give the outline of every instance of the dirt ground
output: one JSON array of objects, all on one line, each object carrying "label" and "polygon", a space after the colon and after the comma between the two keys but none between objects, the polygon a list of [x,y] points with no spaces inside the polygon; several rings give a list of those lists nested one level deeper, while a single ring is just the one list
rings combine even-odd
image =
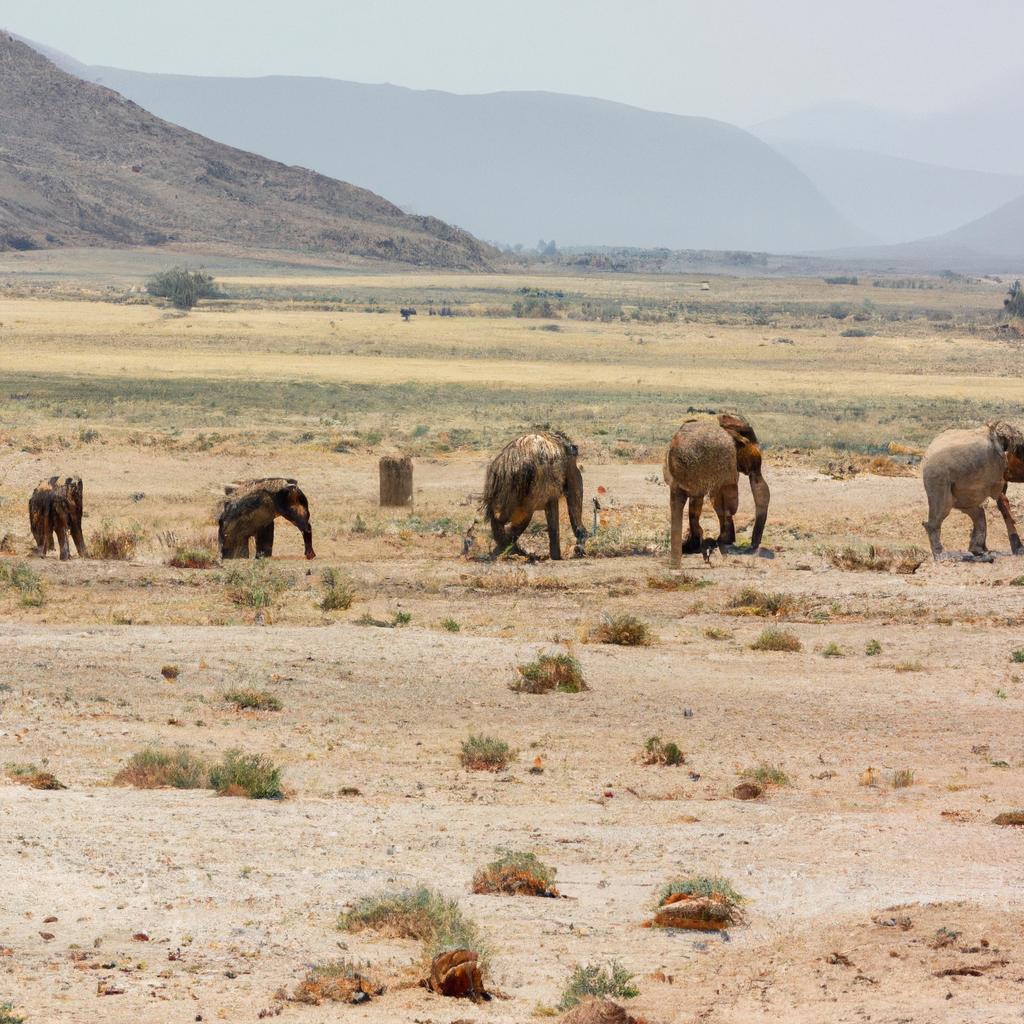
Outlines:
[{"label": "dirt ground", "polygon": [[[692,556],[672,575],[663,551],[558,562],[495,564],[459,556],[485,463],[477,457],[418,462],[416,513],[429,528],[375,509],[375,459],[357,455],[288,466],[310,493],[318,560],[306,564],[297,532],[281,528],[275,569],[293,576],[291,588],[265,616],[231,604],[219,570],[172,570],[157,536],[168,529],[207,531],[217,483],[255,468],[250,457],[153,452],[120,476],[112,448],[75,453],[87,486],[87,537],[103,517],[136,517],[147,537],[132,562],[26,560],[44,581],[46,603],[25,608],[10,588],[0,591],[0,763],[43,765],[69,788],[39,792],[9,779],[0,787],[0,994],[31,1022],[249,1021],[279,1013],[281,1021],[518,1022],[550,1016],[575,964],[622,962],[640,990],[629,1012],[655,1022],[1002,1022],[1019,1019],[1024,999],[1024,830],[993,825],[995,815],[1024,805],[1024,685],[1011,653],[1024,644],[1022,561],[1000,556],[993,564],[923,563],[915,573],[845,571],[831,565],[821,545],[924,546],[922,488],[917,477],[830,479],[811,463],[778,455],[765,466],[774,497],[766,538],[774,558]],[[415,942],[338,931],[337,915],[365,894],[420,882],[442,890],[479,924],[493,949],[486,979],[499,996],[482,1006],[444,999],[416,986],[421,951]],[[208,791],[138,790],[111,784],[117,769],[146,744],[185,745],[212,759],[232,747],[265,754],[284,767],[287,800],[219,798]],[[723,935],[643,929],[663,883],[683,874],[724,875],[744,897],[745,923]],[[655,465],[588,464],[587,488],[605,487],[604,529],[667,529],[667,496]],[[368,961],[389,981],[388,992],[361,1007],[278,1002],[314,963],[344,956]],[[557,869],[562,899],[471,895],[471,876],[499,847],[530,850]],[[578,694],[519,695],[508,688],[517,664],[556,649],[578,657],[591,690]],[[22,562],[29,536],[20,500],[41,473],[37,456],[9,460],[0,523],[15,549],[0,565]],[[504,738],[519,754],[506,772],[469,772],[458,765],[459,745],[472,732]],[[629,612],[650,625],[655,643],[637,649],[587,642],[603,615]],[[782,767],[790,781],[747,803],[731,796],[742,772],[764,763]],[[340,569],[357,592],[351,609],[329,614],[316,607],[324,567]],[[222,695],[239,682],[270,689],[284,704],[280,712],[237,712]],[[745,586],[789,597],[780,616],[740,615],[730,604]],[[650,735],[678,741],[687,758],[680,767],[644,766],[637,755]],[[768,627],[790,630],[803,644],[797,653],[754,652],[749,645]],[[397,629],[358,624],[364,614],[385,621],[398,610],[412,617]],[[967,520],[947,523],[947,546],[964,546]],[[990,509],[990,545],[1006,550],[1002,521]],[[911,770],[912,785],[893,788],[894,772]],[[739,526],[749,527],[749,495],[742,494]],[[159,670],[170,663],[181,673],[169,683]]]}]

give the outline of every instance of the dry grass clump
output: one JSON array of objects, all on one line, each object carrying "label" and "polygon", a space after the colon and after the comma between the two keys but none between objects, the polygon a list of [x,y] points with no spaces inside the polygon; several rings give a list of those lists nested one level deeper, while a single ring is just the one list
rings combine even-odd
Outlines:
[{"label": "dry grass clump", "polygon": [[646,765],[652,765],[677,766],[685,763],[685,755],[676,743],[671,741],[665,742],[658,736],[652,736],[646,740],[641,756],[641,762]]},{"label": "dry grass clump", "polygon": [[322,611],[345,610],[350,608],[354,600],[355,592],[350,582],[344,578],[333,568],[329,567],[323,569],[320,575],[320,580],[323,591],[323,595],[317,606]]},{"label": "dry grass clump", "polygon": [[613,616],[605,615],[601,623],[590,634],[590,639],[600,643],[624,646],[648,646],[652,643],[653,637],[648,626],[632,614],[621,614]]},{"label": "dry grass clump", "polygon": [[830,641],[822,650],[822,656],[826,658],[840,658],[846,656],[838,643],[834,641]]},{"label": "dry grass clump", "polygon": [[46,599],[42,581],[40,577],[28,564],[23,562],[10,567],[0,565],[0,584],[8,584],[20,593],[20,604],[29,607],[40,607],[44,604]]},{"label": "dry grass clump", "polygon": [[905,463],[883,455],[878,455],[871,459],[864,467],[865,471],[874,475],[889,477],[912,477],[914,473],[910,466]]},{"label": "dry grass clump", "polygon": [[283,705],[280,699],[273,694],[266,690],[244,689],[239,689],[225,692],[224,701],[233,704],[240,710],[270,711],[274,712],[282,710]]},{"label": "dry grass clump", "polygon": [[556,871],[541,861],[531,852],[520,852],[499,848],[497,859],[477,871],[472,881],[472,892],[478,894],[523,895],[545,897],[556,897],[560,894],[554,886]]},{"label": "dry grass clump", "polygon": [[913,785],[915,780],[915,773],[912,769],[903,768],[893,772],[890,780],[892,788],[896,789],[909,787]]},{"label": "dry grass clump", "polygon": [[88,548],[91,558],[105,560],[119,560],[126,561],[134,558],[144,533],[138,524],[124,525],[116,525],[104,519],[99,530],[93,533],[88,542]]},{"label": "dry grass clump", "polygon": [[639,995],[639,989],[631,983],[634,975],[617,961],[612,961],[604,966],[597,964],[577,965],[572,971],[557,1007],[560,1012],[570,1010],[588,998],[603,999],[609,997],[631,999]]},{"label": "dry grass clump", "polygon": [[909,547],[897,552],[870,544],[864,551],[849,545],[840,549],[829,547],[822,548],[822,554],[830,564],[837,568],[848,571],[893,571],[898,574],[911,575],[925,562],[925,554],[917,547]]},{"label": "dry grass clump", "polygon": [[143,789],[168,788],[187,789],[210,788],[209,769],[205,762],[185,748],[179,748],[172,750],[150,747],[132,755],[125,767],[119,770],[112,780],[114,785],[127,785]]},{"label": "dry grass clump", "polygon": [[495,567],[491,573],[471,576],[466,583],[466,588],[499,593],[513,593],[526,589],[558,591],[571,589],[571,584],[551,575],[533,576],[521,568],[509,569]]},{"label": "dry grass clump", "polygon": [[216,539],[198,533],[180,541],[174,533],[170,531],[159,536],[160,542],[172,551],[167,560],[167,565],[171,567],[193,569],[207,569],[215,567],[219,561],[219,552]]},{"label": "dry grass clump", "polygon": [[17,783],[37,790],[54,791],[68,789],[65,785],[60,782],[52,772],[39,768],[33,764],[17,764],[9,763],[5,767],[7,777]]},{"label": "dry grass clump", "polygon": [[354,1004],[364,1003],[385,992],[385,986],[364,966],[354,961],[342,959],[318,963],[311,967],[303,979],[299,982],[291,995],[286,997],[288,1001],[313,1005],[319,1005],[324,1002],[336,1002]]},{"label": "dry grass clump", "polygon": [[237,605],[259,610],[271,607],[278,599],[294,582],[290,576],[285,576],[266,559],[257,559],[252,561],[246,560],[246,565],[230,567],[224,574],[223,578],[230,600]]},{"label": "dry grass clump", "polygon": [[702,632],[705,638],[716,641],[728,640],[733,638],[733,634],[729,631],[721,628],[713,627],[708,627]]},{"label": "dry grass clump", "polygon": [[744,769],[740,774],[741,778],[750,780],[763,787],[770,786],[782,787],[790,785],[790,778],[780,765],[771,765],[765,761],[755,767]]},{"label": "dry grass clump", "polygon": [[339,915],[338,926],[341,930],[355,932],[370,929],[390,937],[415,939],[423,942],[425,956],[431,959],[439,953],[456,949],[473,949],[484,960],[486,948],[476,924],[463,915],[457,903],[426,887],[388,891],[359,900],[352,909]]},{"label": "dry grass clump", "polygon": [[799,639],[792,633],[776,629],[765,629],[751,645],[751,650],[760,651],[786,652],[790,653],[802,651],[802,645]]},{"label": "dry grass clump", "polygon": [[795,611],[795,604],[791,596],[777,592],[768,592],[752,587],[744,587],[740,592],[729,600],[726,607],[729,614],[740,615],[754,615],[764,617],[782,617]]},{"label": "dry grass clump", "polygon": [[997,815],[993,820],[994,824],[1006,827],[1024,827],[1024,810],[1016,810],[1018,811],[1003,812]]},{"label": "dry grass clump", "polygon": [[209,780],[212,787],[220,796],[242,796],[252,799],[283,799],[285,795],[282,786],[282,769],[265,756],[258,754],[246,754],[237,748],[226,752],[221,762],[209,768]]},{"label": "dry grass clump", "polygon": [[8,1001],[0,1002],[0,1024],[25,1024],[26,1019],[22,1016],[14,1012],[14,1004]]},{"label": "dry grass clump", "polygon": [[662,576],[649,576],[647,580],[647,588],[663,591],[691,591],[704,588],[712,585],[712,581],[687,572],[683,572],[675,576],[668,575]]},{"label": "dry grass clump", "polygon": [[472,770],[483,770],[495,772],[504,770],[516,756],[507,743],[497,738],[481,735],[471,735],[462,743],[459,759],[463,767]]},{"label": "dry grass clump", "polygon": [[517,667],[518,677],[510,684],[510,688],[517,692],[536,694],[552,691],[576,693],[588,690],[579,661],[569,654],[542,654],[536,660]]},{"label": "dry grass clump", "polygon": [[670,881],[661,891],[655,916],[648,926],[706,931],[722,930],[743,920],[739,906],[744,899],[727,880],[719,877],[694,876]]}]

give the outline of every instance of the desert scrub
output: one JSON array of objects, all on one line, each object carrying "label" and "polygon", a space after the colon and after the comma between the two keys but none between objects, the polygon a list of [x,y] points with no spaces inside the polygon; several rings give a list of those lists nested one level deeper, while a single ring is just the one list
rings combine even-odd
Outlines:
[{"label": "desert scrub", "polygon": [[385,986],[369,971],[368,966],[350,960],[342,959],[314,964],[287,999],[292,1002],[319,1005],[324,1002],[337,1002],[357,1004],[366,1002],[372,997],[383,993]]},{"label": "desert scrub", "polygon": [[648,626],[635,616],[630,614],[620,614],[615,616],[605,615],[600,624],[590,633],[590,638],[599,643],[627,646],[649,646],[652,642],[652,635]]},{"label": "desert scrub", "polygon": [[751,587],[746,587],[728,601],[726,608],[730,614],[741,615],[754,615],[764,617],[777,617],[786,615],[794,611],[794,602],[790,596],[779,592],[767,592]]},{"label": "desert scrub", "polygon": [[451,617],[441,620],[440,625],[445,631],[453,633],[460,632],[461,627],[458,621]]},{"label": "desert scrub", "polygon": [[347,610],[351,607],[355,594],[351,583],[340,575],[335,569],[328,567],[323,569],[320,575],[320,580],[323,594],[317,606],[321,611]]},{"label": "desert scrub", "polygon": [[826,658],[840,658],[845,656],[843,651],[837,642],[831,641],[822,649],[822,656]]},{"label": "desert scrub", "polygon": [[52,791],[63,790],[68,787],[60,782],[52,772],[40,768],[34,764],[20,764],[8,763],[5,767],[5,772],[8,778],[17,783],[34,789]]},{"label": "desert scrub", "polygon": [[201,546],[197,544],[176,546],[167,561],[168,567],[194,569],[209,569],[215,567],[219,560],[216,550],[212,546]]},{"label": "desert scrub", "polygon": [[515,691],[536,694],[554,691],[576,693],[590,689],[585,682],[580,662],[569,654],[542,654],[536,660],[517,667],[517,676],[509,686]]},{"label": "desert scrub", "polygon": [[755,767],[745,769],[740,773],[740,777],[754,782],[763,787],[772,786],[781,787],[790,785],[790,778],[781,766],[763,762]]},{"label": "desert scrub", "polygon": [[914,784],[915,778],[915,774],[913,770],[905,768],[894,771],[890,780],[892,788],[897,789],[910,787]]},{"label": "desert scrub", "polygon": [[685,763],[685,755],[676,743],[671,741],[665,742],[658,736],[653,736],[646,739],[641,756],[642,764],[651,765],[677,766]]},{"label": "desert scrub", "polygon": [[1024,648],[1016,649],[1011,652],[1010,660],[1014,663],[1024,663]]},{"label": "desert scrub", "polygon": [[112,780],[114,785],[128,785],[143,789],[166,788],[189,789],[210,788],[209,771],[204,761],[185,748],[171,750],[153,747],[149,747],[132,755],[125,767],[119,770]]},{"label": "desert scrub", "polygon": [[554,885],[556,870],[545,864],[531,852],[521,852],[498,848],[497,858],[475,873],[472,884],[472,892],[478,894],[530,895],[534,896],[555,897],[559,895]]},{"label": "desert scrub", "polygon": [[741,923],[743,916],[739,908],[744,899],[726,879],[720,877],[692,876],[672,880],[664,886],[660,892],[654,919],[649,922],[650,926],[704,931],[726,929],[729,925]]},{"label": "desert scrub", "polygon": [[464,948],[477,952],[482,962],[486,960],[486,949],[476,924],[462,914],[457,901],[448,899],[435,891],[423,886],[404,890],[389,890],[359,900],[352,909],[341,914],[337,925],[342,931],[355,932],[370,929],[390,937],[415,939],[423,942],[425,957],[431,958],[443,951]]},{"label": "desert scrub", "polygon": [[246,689],[237,689],[224,693],[224,701],[233,704],[240,710],[270,711],[274,712],[282,710],[283,705],[278,697],[266,690]]},{"label": "desert scrub", "polygon": [[88,548],[91,558],[103,560],[116,560],[127,561],[133,559],[144,534],[139,524],[117,525],[108,520],[104,520],[98,531],[94,532],[90,538]]},{"label": "desert scrub", "polygon": [[15,1013],[13,1003],[4,1001],[6,1002],[0,1002],[0,1024],[24,1024],[25,1018]]},{"label": "desert scrub", "polygon": [[224,573],[223,578],[230,600],[237,605],[255,609],[270,608],[293,583],[292,578],[281,573],[266,559],[251,560],[245,560],[246,564],[242,566],[233,566]]},{"label": "desert scrub", "polygon": [[282,768],[273,764],[269,758],[258,754],[246,754],[237,749],[227,751],[220,763],[211,767],[209,773],[210,785],[222,796],[243,796],[252,799],[283,799],[284,795],[281,782]]},{"label": "desert scrub", "polygon": [[8,584],[19,593],[21,605],[29,607],[41,607],[45,602],[45,594],[41,578],[27,563],[19,563],[10,568],[0,565],[0,583]]},{"label": "desert scrub", "polygon": [[647,580],[647,588],[665,591],[691,591],[704,588],[713,585],[711,580],[696,576],[685,571],[676,576],[649,576]]},{"label": "desert scrub", "polygon": [[459,759],[463,767],[472,770],[483,770],[495,772],[504,770],[516,755],[505,741],[492,737],[481,735],[472,735],[462,743]]},{"label": "desert scrub", "polygon": [[605,966],[598,964],[577,965],[570,975],[557,1007],[559,1011],[566,1012],[590,996],[599,999],[608,998],[633,999],[639,994],[638,988],[632,984],[633,974],[617,961],[612,961]]},{"label": "desert scrub", "polygon": [[867,644],[865,648],[865,656],[872,657],[880,655],[883,648],[877,639],[872,639]]},{"label": "desert scrub", "polygon": [[751,645],[751,650],[760,651],[786,652],[790,653],[802,651],[802,644],[794,634],[786,631],[775,629],[765,629]]},{"label": "desert scrub", "polygon": [[728,880],[717,876],[691,876],[672,880],[663,886],[658,895],[658,906],[665,906],[672,896],[680,895],[710,897],[717,896],[737,905],[743,902],[744,897],[739,894]]}]

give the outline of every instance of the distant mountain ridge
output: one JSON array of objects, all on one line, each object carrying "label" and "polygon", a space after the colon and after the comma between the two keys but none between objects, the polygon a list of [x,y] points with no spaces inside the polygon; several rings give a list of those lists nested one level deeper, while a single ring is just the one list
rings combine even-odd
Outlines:
[{"label": "distant mountain ridge", "polygon": [[161,75],[85,65],[56,54],[74,74],[108,86],[161,117],[222,142],[290,163],[297,163],[390,196],[407,208],[430,212],[485,238],[532,245],[539,237],[562,243],[795,251],[859,244],[869,237],[845,220],[799,170],[765,143],[741,129],[710,119],[656,113],[602,100],[540,92],[502,93],[470,96],[314,78],[276,77],[248,79]]},{"label": "distant mountain ridge", "polygon": [[301,167],[288,166],[208,139],[159,118],[115,92],[65,72],[29,46],[0,31],[0,247],[161,244],[166,242],[227,244],[256,249],[345,254],[438,267],[478,268],[487,266],[494,251],[465,232],[430,217],[410,216],[374,193]]}]

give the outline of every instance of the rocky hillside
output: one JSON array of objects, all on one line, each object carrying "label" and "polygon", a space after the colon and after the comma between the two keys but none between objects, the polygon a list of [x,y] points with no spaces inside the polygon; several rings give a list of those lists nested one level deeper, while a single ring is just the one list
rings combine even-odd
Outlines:
[{"label": "rocky hillside", "polygon": [[439,267],[483,267],[493,251],[467,233],[432,217],[411,216],[372,192],[300,167],[288,166],[214,141],[158,118],[116,92],[66,73],[24,43],[0,32],[0,249],[67,245],[96,246],[158,245],[167,243],[233,245],[250,249],[346,254]]}]

